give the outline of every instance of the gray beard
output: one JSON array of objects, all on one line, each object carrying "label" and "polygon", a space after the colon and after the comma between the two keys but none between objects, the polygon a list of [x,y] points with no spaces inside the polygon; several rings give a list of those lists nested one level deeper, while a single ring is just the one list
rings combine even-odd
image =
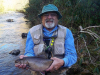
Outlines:
[{"label": "gray beard", "polygon": [[54,21],[53,23],[47,23],[45,22],[46,29],[47,28],[53,28],[55,25]]}]

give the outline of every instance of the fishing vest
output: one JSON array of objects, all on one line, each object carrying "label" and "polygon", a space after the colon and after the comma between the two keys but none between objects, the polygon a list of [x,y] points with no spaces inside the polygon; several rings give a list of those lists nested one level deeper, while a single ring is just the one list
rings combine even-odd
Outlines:
[{"label": "fishing vest", "polygon": [[[33,49],[35,53],[36,56],[42,54],[45,50],[47,46],[45,44],[43,40],[43,28],[42,24],[38,24],[40,25],[37,25],[31,28],[30,31],[31,36],[34,43],[34,48]],[[59,25],[58,26],[58,30],[53,33],[53,35],[57,34],[57,38],[54,40],[53,49],[53,53],[54,57],[56,55],[63,55],[65,52],[65,46],[64,48],[66,34],[66,27]],[[52,42],[52,40],[49,41]]]}]

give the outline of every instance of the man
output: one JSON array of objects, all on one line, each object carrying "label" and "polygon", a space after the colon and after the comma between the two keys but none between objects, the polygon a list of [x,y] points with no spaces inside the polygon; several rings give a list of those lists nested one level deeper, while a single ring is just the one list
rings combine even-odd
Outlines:
[{"label": "man", "polygon": [[[41,20],[42,20],[42,24],[37,25],[32,27],[29,31],[27,37],[26,45],[25,54],[20,56],[21,59],[26,56],[33,56],[42,55],[42,53],[43,51],[47,49],[51,51],[49,52],[47,52],[45,51],[46,55],[47,53],[47,58],[49,58],[53,60],[54,60],[52,64],[46,71],[46,72],[50,71],[51,73],[51,75],[53,75],[52,73],[56,70],[58,70],[60,68],[66,67],[66,68],[70,67],[74,64],[75,64],[77,60],[77,56],[74,44],[74,41],[73,36],[70,30],[67,28],[61,25],[58,25],[58,20],[62,18],[62,17],[56,6],[52,4],[47,4],[49,5],[44,6],[42,10],[42,13],[38,15]],[[24,64],[25,65],[21,64],[23,65],[17,65],[16,67],[24,68],[27,66]],[[55,73],[54,75],[66,75],[66,74]],[[63,58],[59,58],[57,55],[63,56]]]}]

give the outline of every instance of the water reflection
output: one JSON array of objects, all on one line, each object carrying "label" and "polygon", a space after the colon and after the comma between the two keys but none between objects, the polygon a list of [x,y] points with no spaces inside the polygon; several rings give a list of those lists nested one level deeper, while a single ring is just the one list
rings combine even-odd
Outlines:
[{"label": "water reflection", "polygon": [[[21,51],[20,55],[23,54],[24,54],[25,45],[26,39],[22,39],[21,34],[23,33],[27,33],[29,29],[29,25],[25,23],[24,14],[16,12],[11,12],[1,15],[0,16],[0,74],[3,75],[29,75],[30,73],[30,71],[26,70],[19,69],[14,66],[14,62],[16,58],[17,59],[19,56],[10,55],[9,52],[15,49],[16,51],[16,49],[20,49]],[[13,19],[14,22],[9,22],[5,21],[8,19]]]}]

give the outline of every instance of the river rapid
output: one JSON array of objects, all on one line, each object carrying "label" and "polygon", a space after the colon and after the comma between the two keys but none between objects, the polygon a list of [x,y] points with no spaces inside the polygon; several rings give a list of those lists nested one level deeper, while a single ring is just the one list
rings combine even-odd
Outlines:
[{"label": "river rapid", "polygon": [[[10,12],[0,15],[0,75],[31,75],[29,70],[23,70],[16,67],[15,68],[14,61],[19,58],[20,55],[24,54],[25,48],[26,39],[22,39],[21,34],[23,33],[27,33],[29,31],[30,25],[25,23],[26,19],[24,19],[24,17],[25,15],[21,13],[17,12],[14,12],[10,11]],[[21,51],[19,55],[17,56],[9,54],[9,52],[13,50],[17,50],[18,49]],[[14,22],[9,22],[5,21],[8,19],[13,19]]]}]

